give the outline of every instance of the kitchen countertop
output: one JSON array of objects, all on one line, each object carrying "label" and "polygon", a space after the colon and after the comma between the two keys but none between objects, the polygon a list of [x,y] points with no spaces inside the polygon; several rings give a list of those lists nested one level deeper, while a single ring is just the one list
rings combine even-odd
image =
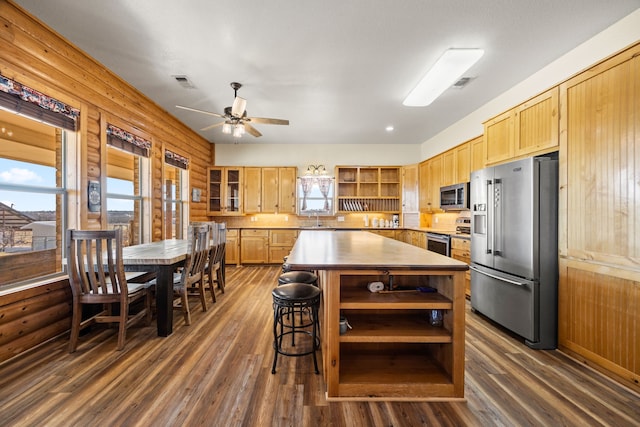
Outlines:
[{"label": "kitchen countertop", "polygon": [[399,227],[395,228],[389,227],[359,227],[347,226],[343,227],[339,226],[322,226],[318,227],[312,226],[270,226],[266,225],[264,226],[251,226],[229,227],[227,228],[229,229],[290,229],[303,231],[306,230],[322,230],[329,231],[333,230],[342,231],[364,231],[405,230],[409,230],[423,232],[430,232],[443,234],[456,235],[456,229],[442,229],[430,227]]},{"label": "kitchen countertop", "polygon": [[329,230],[304,230],[297,240],[287,262],[293,269],[343,269],[347,267],[359,269],[378,269],[382,268],[435,270],[439,269],[456,270],[468,270],[467,264],[445,256],[371,233],[363,233],[359,231],[344,231],[339,233]]}]

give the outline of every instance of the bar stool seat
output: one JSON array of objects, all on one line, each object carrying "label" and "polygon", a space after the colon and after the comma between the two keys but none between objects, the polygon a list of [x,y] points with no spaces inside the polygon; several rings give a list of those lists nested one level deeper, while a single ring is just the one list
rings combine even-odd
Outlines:
[{"label": "bar stool seat", "polygon": [[279,286],[284,284],[293,283],[300,283],[311,284],[317,286],[318,280],[317,275],[311,272],[307,271],[290,271],[283,273],[279,276],[278,281]]},{"label": "bar stool seat", "polygon": [[[311,284],[303,283],[290,283],[281,285],[272,290],[274,312],[273,335],[274,358],[272,368],[272,374],[275,374],[278,354],[296,357],[312,354],[316,374],[319,374],[316,352],[320,345],[318,333],[319,326],[318,319],[321,292],[319,288]],[[286,316],[293,311],[310,310],[309,322],[296,324],[294,320],[290,323],[285,320]],[[307,344],[299,351],[294,351],[296,344],[296,335],[307,339]],[[283,347],[283,338],[287,335],[291,335],[291,346]],[[307,330],[310,326],[311,331]]]}]

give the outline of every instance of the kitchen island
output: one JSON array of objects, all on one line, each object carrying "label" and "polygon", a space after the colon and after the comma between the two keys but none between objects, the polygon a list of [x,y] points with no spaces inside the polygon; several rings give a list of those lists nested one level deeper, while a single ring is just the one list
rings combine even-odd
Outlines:
[{"label": "kitchen island", "polygon": [[[323,298],[320,314],[323,370],[327,391],[327,398],[332,400],[451,400],[464,398],[464,363],[465,315],[464,278],[467,264],[405,243],[364,231],[305,231],[301,232],[287,261],[293,270],[317,270]],[[430,317],[434,309],[443,313],[441,326],[431,326]],[[352,328],[341,336],[339,325],[341,315],[346,317]],[[383,292],[370,292],[367,286],[373,282],[383,282]]]}]

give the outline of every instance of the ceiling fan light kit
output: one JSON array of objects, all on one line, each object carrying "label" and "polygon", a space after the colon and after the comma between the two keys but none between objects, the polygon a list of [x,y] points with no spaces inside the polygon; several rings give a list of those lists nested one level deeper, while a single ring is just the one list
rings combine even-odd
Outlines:
[{"label": "ceiling fan light kit", "polygon": [[462,75],[482,57],[484,53],[484,49],[468,48],[469,49],[453,48],[445,51],[441,57],[436,62],[404,100],[402,105],[409,106],[428,106],[448,88],[452,86]]},{"label": "ceiling fan light kit", "polygon": [[237,82],[232,82],[231,86],[234,91],[234,100],[233,105],[224,109],[224,114],[220,114],[208,111],[177,105],[176,107],[186,110],[205,114],[224,119],[224,122],[214,124],[200,130],[205,131],[221,125],[223,134],[230,134],[236,138],[242,137],[246,132],[255,137],[260,137],[262,134],[250,124],[250,122],[264,124],[289,125],[289,121],[284,119],[249,117],[246,110],[247,100],[238,96],[237,92],[243,85]]}]

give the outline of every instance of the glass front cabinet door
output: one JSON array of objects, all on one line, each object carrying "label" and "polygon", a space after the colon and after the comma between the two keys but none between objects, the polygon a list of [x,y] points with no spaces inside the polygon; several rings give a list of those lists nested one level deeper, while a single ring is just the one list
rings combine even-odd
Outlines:
[{"label": "glass front cabinet door", "polygon": [[207,213],[211,215],[240,215],[242,212],[242,168],[232,167],[214,167],[209,169],[208,176],[208,196]]}]

